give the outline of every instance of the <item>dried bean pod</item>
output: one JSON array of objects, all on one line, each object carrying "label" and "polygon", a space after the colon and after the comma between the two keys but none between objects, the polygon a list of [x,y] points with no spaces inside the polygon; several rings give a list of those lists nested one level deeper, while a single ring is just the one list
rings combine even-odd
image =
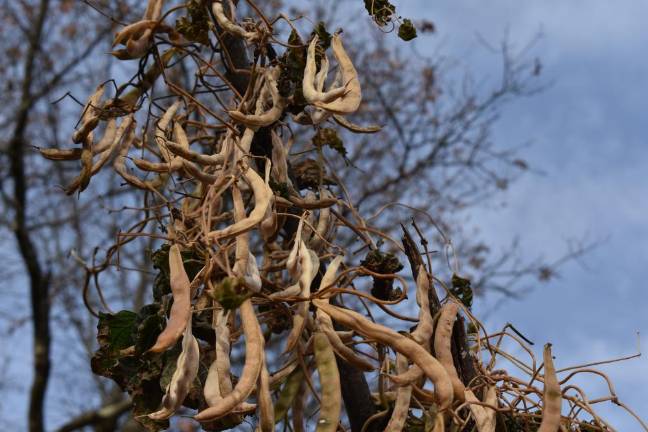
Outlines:
[{"label": "dried bean pod", "polygon": [[149,418],[156,420],[161,420],[169,418],[179,409],[190,390],[194,380],[197,376],[199,365],[199,346],[197,340],[192,334],[191,325],[191,320],[186,324],[182,346],[182,351],[177,360],[177,365],[162,401],[162,407],[159,411],[149,414]]},{"label": "dried bean pod", "polygon": [[336,432],[340,420],[341,406],[342,402],[340,377],[336,362],[335,355],[327,337],[323,332],[315,332],[313,346],[320,383],[322,393],[320,407],[320,412],[316,428],[316,432]]},{"label": "dried bean pod", "polygon": [[171,308],[170,317],[164,330],[158,337],[154,346],[148,350],[152,352],[161,352],[166,350],[175,344],[185,330],[191,317],[190,281],[184,268],[179,246],[175,244],[170,247],[169,252],[170,284],[173,297],[173,304]]},{"label": "dried bean pod", "polygon": [[538,432],[558,432],[560,428],[562,397],[561,389],[557,377],[551,352],[551,343],[544,346],[543,356],[545,373],[544,374],[544,384],[543,401],[542,420]]}]

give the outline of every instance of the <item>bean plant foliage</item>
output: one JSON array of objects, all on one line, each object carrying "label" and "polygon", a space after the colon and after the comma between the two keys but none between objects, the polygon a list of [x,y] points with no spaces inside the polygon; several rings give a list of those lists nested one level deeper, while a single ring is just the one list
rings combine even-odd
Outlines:
[{"label": "bean plant foliage", "polygon": [[[535,358],[529,342],[511,326],[490,334],[473,314],[471,281],[455,269],[449,281],[434,275],[428,243],[414,222],[418,240],[405,225],[400,240],[372,226],[354,205],[343,178],[336,176],[332,159],[349,163],[343,137],[347,134],[375,134],[385,125],[355,124],[353,116],[363,111],[362,80],[345,45],[345,33],[322,22],[301,20],[279,11],[266,15],[252,2],[193,0],[178,4],[149,0],[142,20],[119,26],[111,55],[138,73],[122,84],[100,83],[84,107],[72,137],[75,147],[38,149],[47,160],[78,162],[81,171],[65,190],[69,194],[82,193],[101,171],[120,178],[124,187],[141,192],[132,227],[120,235],[102,263],[85,264],[89,282],[118,261],[119,251],[130,243],[152,238],[157,248],[150,253],[150,269],[156,276],[150,290],[151,303],[133,311],[96,311],[98,348],[91,360],[93,373],[112,380],[131,397],[133,417],[149,430],[165,430],[174,414],[190,416],[206,430],[228,430],[246,422],[265,432],[288,424],[292,430],[336,431],[340,428],[357,430],[456,431],[612,431],[612,427],[594,411],[595,403],[610,401],[631,412],[617,398],[610,384],[610,395],[592,401],[570,381],[574,375],[593,372],[583,365],[555,370],[550,344],[545,345],[542,360]],[[364,0],[364,6],[376,25],[406,42],[417,36],[413,21],[396,15],[396,7],[387,0]],[[368,388],[369,415],[355,412],[343,369],[355,373]],[[501,348],[512,339],[526,354],[518,358]],[[180,72],[191,71],[192,80],[182,81]]]}]

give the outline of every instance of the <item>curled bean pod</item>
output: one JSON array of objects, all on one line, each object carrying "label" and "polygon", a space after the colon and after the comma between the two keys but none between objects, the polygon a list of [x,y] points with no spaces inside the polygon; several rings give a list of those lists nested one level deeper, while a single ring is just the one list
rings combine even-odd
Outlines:
[{"label": "curled bean pod", "polygon": [[267,209],[270,204],[273,193],[271,189],[256,172],[255,170],[249,167],[244,167],[245,171],[244,176],[252,188],[255,201],[255,206],[248,216],[241,220],[221,230],[213,231],[209,232],[209,239],[214,240],[229,238],[251,230],[262,221]]},{"label": "curled bean pod", "polygon": [[100,109],[100,101],[105,91],[105,84],[100,84],[89,98],[84,108],[79,127],[74,133],[72,137],[73,142],[78,144],[79,143],[86,142],[89,134],[97,125],[99,121]]},{"label": "curled bean pod", "polygon": [[[152,162],[137,158],[132,158],[134,164],[140,169],[151,172],[165,173],[169,173],[177,171],[183,168],[185,162],[182,158],[172,154],[168,148],[168,140],[164,139],[163,147],[160,146],[161,152],[164,147],[163,156],[165,160],[160,163]],[[173,133],[174,139],[178,142],[178,146],[186,151],[189,151],[189,143],[185,132],[179,122],[173,124]]]},{"label": "curled bean pod", "polygon": [[182,158],[188,161],[194,162],[203,165],[211,165],[215,166],[222,165],[225,159],[223,155],[219,154],[212,155],[208,155],[196,152],[178,143],[171,141],[166,141],[165,144],[169,151]]},{"label": "curled bean pod", "polygon": [[264,96],[263,91],[257,102],[257,107],[254,114],[244,114],[237,110],[229,111],[229,115],[236,121],[241,123],[251,128],[256,128],[268,126],[280,119],[283,114],[285,105],[281,96],[277,88],[277,83],[272,72],[265,72],[265,88],[267,88],[270,94],[272,102],[272,107],[264,112],[263,110]]},{"label": "curled bean pod", "polygon": [[361,126],[353,123],[348,120],[344,117],[334,113],[333,117],[336,122],[341,126],[355,133],[359,133],[370,134],[376,133],[382,130],[382,126],[377,125]]},{"label": "curled bean pod", "polygon": [[162,401],[162,407],[159,411],[149,414],[149,418],[156,420],[162,420],[170,417],[179,409],[190,390],[193,382],[197,375],[199,366],[199,345],[192,333],[191,324],[190,320],[186,326],[182,346],[182,351],[177,360],[177,365]]},{"label": "curled bean pod", "polygon": [[152,352],[162,352],[173,346],[182,334],[186,327],[191,317],[191,297],[190,299],[191,284],[185,270],[180,251],[179,246],[175,244],[170,247],[169,252],[170,284],[173,297],[173,304],[171,307],[170,317],[164,330],[158,337],[154,346],[148,350]]},{"label": "curled bean pod", "polygon": [[157,24],[157,20],[148,19],[144,19],[133,23],[126,26],[117,33],[114,38],[112,46],[114,47],[120,44],[125,44],[133,38],[137,39],[143,37],[141,36],[147,32],[150,37],[150,32]]},{"label": "curled bean pod", "polygon": [[144,14],[144,19],[158,20],[160,18],[162,6],[164,0],[149,0],[147,3],[147,7]]},{"label": "curled bean pod", "polygon": [[146,182],[126,170],[125,161],[128,155],[128,152],[135,138],[135,122],[133,122],[129,132],[122,141],[119,152],[113,163],[113,169],[129,184],[139,189],[148,190],[153,188],[158,184],[151,182]]},{"label": "curled bean pod", "polygon": [[[309,245],[311,248],[319,250],[327,239],[327,235],[331,224],[331,212],[329,206],[320,210],[315,232],[309,242]],[[332,198],[332,195],[327,190],[323,190],[321,193],[322,198]]]},{"label": "curled bean pod", "polygon": [[342,80],[345,90],[344,95],[337,99],[331,102],[314,102],[315,106],[335,114],[347,114],[355,112],[358,108],[362,99],[360,83],[358,79],[357,72],[343,46],[339,34],[335,34],[332,38],[331,43],[334,55],[338,62],[342,73]]},{"label": "curled bean pod", "polygon": [[341,406],[342,403],[340,377],[336,362],[335,355],[327,337],[323,332],[315,332],[313,346],[322,394],[320,406],[320,414],[317,423],[316,432],[336,432],[340,420]]},{"label": "curled bean pod", "polygon": [[181,104],[181,100],[177,100],[171,105],[166,110],[158,122],[155,129],[155,140],[158,147],[163,158],[166,162],[170,162],[174,156],[166,147],[166,130],[176,113]]},{"label": "curled bean pod", "polygon": [[263,336],[252,304],[250,299],[246,299],[240,306],[241,322],[246,343],[245,364],[244,362],[243,371],[238,382],[231,393],[218,400],[214,406],[209,407],[195,415],[194,419],[200,422],[206,422],[215,420],[229,413],[237,406],[244,401],[253,391],[261,370],[263,352],[264,348]]},{"label": "curled bean pod", "polygon": [[[422,265],[418,268],[416,299],[419,309],[419,320],[416,328],[412,333],[412,337],[427,350],[429,351],[430,347],[430,341],[434,332],[434,321],[430,311],[429,298],[430,280],[426,268]],[[403,386],[411,384],[423,377],[423,372],[418,366],[414,365],[406,371],[392,378],[398,385]]]},{"label": "curled bean pod", "polygon": [[543,404],[542,419],[538,432],[558,432],[560,428],[562,397],[560,385],[556,373],[551,352],[551,343],[544,346],[543,356],[545,373],[544,378]]},{"label": "curled bean pod", "polygon": [[[231,366],[230,361],[230,330],[227,322],[230,315],[228,311],[224,310],[218,302],[214,301],[214,309],[212,322],[212,326],[216,333],[215,356],[214,360],[210,366],[203,390],[203,393],[208,406],[216,406],[222,398],[232,392],[232,385],[230,373]],[[233,409],[233,413],[239,414],[254,411],[257,407],[252,404],[242,403]]]},{"label": "curled bean pod", "polygon": [[411,339],[387,327],[374,323],[355,311],[331,305],[321,300],[317,299],[313,301],[315,306],[322,309],[333,319],[363,335],[389,346],[396,351],[404,355],[424,371],[425,375],[430,378],[433,383],[440,410],[448,409],[451,405],[453,400],[453,387],[449,376],[444,367],[427,351],[420,345]]},{"label": "curled bean pod", "polygon": [[322,92],[322,90],[328,69],[328,59],[324,56],[322,62],[320,73],[316,76],[316,49],[318,41],[318,37],[316,34],[311,41],[308,48],[306,62],[302,84],[302,89],[304,97],[308,103],[313,104],[316,102],[330,102],[343,96],[346,91],[344,87],[335,88],[326,92]]},{"label": "curled bean pod", "polygon": [[245,39],[249,42],[257,40],[259,36],[256,32],[251,32],[247,31],[243,28],[231,21],[226,15],[223,8],[222,1],[218,0],[212,4],[212,11],[215,17],[217,22],[225,31],[234,35],[239,36]]}]

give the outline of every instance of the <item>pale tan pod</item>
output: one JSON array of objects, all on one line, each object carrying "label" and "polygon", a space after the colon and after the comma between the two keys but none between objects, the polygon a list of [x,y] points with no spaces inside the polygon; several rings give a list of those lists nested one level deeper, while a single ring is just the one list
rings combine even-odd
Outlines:
[{"label": "pale tan pod", "polygon": [[553,362],[551,350],[551,344],[545,344],[543,354],[544,367],[545,371],[544,376],[543,406],[542,413],[542,420],[538,432],[558,432],[560,427],[562,400],[562,393]]},{"label": "pale tan pod", "polygon": [[[304,298],[309,298],[311,293],[310,287],[312,282],[317,274],[319,267],[319,259],[316,253],[308,249],[303,241],[300,241],[300,254],[308,259],[303,261],[299,282],[300,290],[299,297]],[[297,311],[293,316],[293,325],[287,337],[284,352],[288,352],[294,349],[302,334],[308,315],[310,305],[310,301],[300,301],[297,306]]]},{"label": "pale tan pod", "polygon": [[38,150],[42,156],[49,160],[58,161],[62,161],[79,160],[81,156],[82,150],[78,148],[67,149],[53,148],[38,148]]},{"label": "pale tan pod", "polygon": [[341,97],[345,94],[346,90],[344,86],[330,90],[326,92],[322,92],[323,87],[328,69],[328,59],[322,61],[321,69],[320,73],[316,75],[316,49],[319,37],[315,35],[308,46],[307,57],[302,84],[302,90],[304,97],[308,103],[313,104],[316,102],[330,102]]},{"label": "pale tan pod", "polygon": [[126,43],[126,51],[130,57],[134,59],[139,58],[143,56],[147,53],[152,41],[153,32],[151,28],[146,28],[142,34],[136,37],[131,37]]},{"label": "pale tan pod", "polygon": [[[470,403],[469,407],[476,424],[478,432],[495,432],[496,420],[496,411],[473,402],[480,402],[475,395],[470,389],[465,389],[465,401]],[[495,386],[489,386],[487,390],[484,402],[495,405],[496,401],[496,391]],[[493,393],[495,396],[495,400],[493,400]]]},{"label": "pale tan pod", "polygon": [[194,380],[197,376],[199,365],[199,345],[192,332],[190,319],[185,328],[182,346],[182,351],[177,360],[177,366],[162,401],[162,407],[159,411],[149,414],[148,417],[155,420],[159,420],[166,419],[173,415],[181,406],[190,390]]},{"label": "pale tan pod", "polygon": [[320,383],[322,394],[320,406],[320,411],[316,427],[316,432],[333,432],[337,431],[340,418],[342,401],[340,377],[336,362],[335,355],[328,339],[322,332],[315,332],[313,339],[313,347]]},{"label": "pale tan pod", "polygon": [[116,118],[110,118],[107,122],[105,127],[104,134],[98,143],[94,144],[92,148],[93,154],[96,155],[102,153],[110,147],[113,143],[114,139],[117,129]]},{"label": "pale tan pod", "polygon": [[180,250],[176,243],[169,248],[170,284],[174,302],[171,307],[170,317],[164,330],[158,337],[154,346],[149,349],[150,352],[161,352],[173,346],[181,336],[191,318],[191,313],[190,282],[184,267]]},{"label": "pale tan pod", "polygon": [[93,165],[91,171],[91,175],[97,174],[120,146],[121,141],[125,138],[133,124],[134,116],[130,115],[123,120],[118,128],[115,129],[115,121],[113,118],[108,122],[104,136],[95,148],[102,149],[98,160]]},{"label": "pale tan pod", "polygon": [[150,31],[159,23],[155,20],[151,20],[145,19],[146,20],[141,20],[126,26],[116,34],[112,45],[113,47],[119,44],[127,44],[133,37],[138,38],[142,36],[146,31]]},{"label": "pale tan pod", "polygon": [[[300,219],[296,232],[293,247],[290,252],[286,262],[286,267],[290,275],[294,278],[299,277],[299,266],[300,260],[298,260],[302,241],[303,222],[306,215],[305,212]],[[302,255],[301,259],[306,259]]]},{"label": "pale tan pod", "polygon": [[[316,311],[316,318],[319,329],[327,336],[335,352],[349,363],[365,371],[371,371],[375,369],[372,363],[356,354],[353,350],[344,343],[339,333],[335,331],[331,318],[319,307]],[[343,256],[336,256],[329,265],[320,283],[320,290],[323,290],[330,286],[334,280],[338,269],[343,259]],[[328,298],[324,298],[320,301],[328,302]]]},{"label": "pale tan pod", "polygon": [[263,93],[259,97],[257,104],[257,108],[254,114],[244,114],[237,110],[229,111],[229,115],[235,120],[251,128],[257,129],[260,127],[268,126],[277,121],[282,116],[285,105],[282,97],[281,97],[277,88],[277,83],[273,76],[273,72],[267,72],[264,74],[265,80],[264,89],[268,90],[272,99],[272,107],[264,112],[262,111],[263,99]]},{"label": "pale tan pod", "polygon": [[88,135],[97,125],[99,121],[99,115],[101,107],[100,101],[105,91],[105,84],[100,84],[89,98],[84,108],[79,127],[73,134],[72,139],[74,143],[82,143],[87,139]]},{"label": "pale tan pod", "polygon": [[212,301],[214,306],[212,324],[216,334],[215,357],[208,371],[208,375],[205,382],[203,393],[208,406],[213,406],[217,404],[218,400],[222,398],[224,394],[231,392],[232,387],[230,379],[230,331],[227,322],[228,312],[223,309],[216,301]]},{"label": "pale tan pod", "polygon": [[382,130],[382,126],[377,125],[361,126],[351,122],[344,117],[334,113],[333,117],[336,122],[341,126],[355,133],[360,133],[371,134],[376,133]]},{"label": "pale tan pod", "polygon": [[[167,140],[166,135],[166,130],[176,113],[181,104],[181,100],[178,100],[169,106],[158,122],[155,129],[155,140],[162,156],[166,162],[170,162],[174,156],[168,149],[166,145]],[[184,147],[183,143],[179,143],[180,145]]]},{"label": "pale tan pod", "polygon": [[275,209],[275,200],[274,194],[266,211],[266,213],[260,225],[259,230],[263,239],[267,243],[271,243],[276,237],[279,228],[278,219]]},{"label": "pale tan pod", "polygon": [[177,156],[189,161],[204,165],[210,165],[215,166],[222,165],[224,161],[224,157],[220,154],[212,155],[208,155],[196,152],[177,143],[167,140],[165,144],[168,149]]},{"label": "pale tan pod", "polygon": [[314,105],[325,110],[335,114],[347,114],[355,112],[359,107],[362,98],[361,93],[361,89],[356,70],[351,60],[343,47],[340,36],[337,34],[332,37],[331,45],[334,53],[342,72],[342,81],[345,91],[343,96],[331,102],[314,102]]},{"label": "pale tan pod", "polygon": [[[429,278],[425,266],[421,265],[418,270],[417,283],[416,300],[419,307],[419,321],[416,328],[412,333],[412,337],[427,350],[430,351],[430,341],[434,332],[434,323],[431,315],[428,295],[430,287]],[[392,379],[398,386],[406,386],[415,382],[423,376],[423,371],[416,365],[412,365],[409,369],[404,372],[392,377]]]},{"label": "pale tan pod", "polygon": [[143,181],[137,177],[129,173],[125,166],[125,162],[130,148],[135,138],[135,122],[130,130],[130,131],[122,141],[119,153],[113,162],[113,169],[129,184],[139,189],[148,190],[154,187],[154,184]]},{"label": "pale tan pod", "polygon": [[144,14],[143,19],[153,20],[157,20],[160,18],[162,6],[163,4],[163,0],[148,0],[147,7]]},{"label": "pale tan pod", "polygon": [[434,347],[436,356],[439,361],[445,368],[452,382],[455,398],[460,401],[464,400],[465,387],[459,378],[455,367],[451,349],[451,341],[452,331],[459,309],[458,303],[450,301],[442,307],[437,325],[434,342]]},{"label": "pale tan pod", "polygon": [[265,354],[263,354],[263,362],[261,371],[259,377],[257,388],[257,400],[259,411],[258,415],[259,419],[259,426],[258,430],[262,432],[274,432],[275,428],[274,410],[272,398],[270,390],[270,378],[265,359]]},{"label": "pale tan pod", "polygon": [[336,321],[364,336],[375,339],[379,342],[389,346],[396,351],[401,353],[407,357],[423,370],[425,374],[433,383],[438,400],[440,410],[444,410],[450,407],[454,398],[452,383],[443,365],[420,345],[411,339],[385,326],[374,323],[355,311],[331,305],[319,299],[313,301],[315,306],[322,309]]},{"label": "pale tan pod", "polygon": [[250,299],[246,299],[240,306],[241,320],[246,346],[245,362],[243,367],[243,371],[238,382],[231,393],[218,400],[214,406],[209,407],[195,415],[194,419],[201,422],[211,421],[221,417],[229,413],[249,396],[253,391],[261,370],[262,359],[264,348],[264,342],[260,327],[252,304]]},{"label": "pale tan pod", "polygon": [[260,292],[262,287],[262,282],[259,270],[257,263],[256,258],[251,252],[248,252],[249,257],[248,258],[246,270],[244,278],[247,286],[250,290],[256,293]]},{"label": "pale tan pod", "polygon": [[[249,233],[244,232],[236,236],[235,243],[236,243],[235,252],[235,262],[232,270],[235,275],[239,277],[244,277],[248,266],[249,252]],[[242,195],[238,186],[234,184],[231,189],[234,214],[234,221],[238,223],[245,218],[245,209]]]},{"label": "pale tan pod", "polygon": [[[396,392],[396,398],[393,411],[388,424],[385,429],[385,431],[402,431],[408,416],[411,398],[412,388],[411,386],[404,386],[398,388]],[[400,353],[396,355],[396,373],[404,373],[408,367],[408,360]]]},{"label": "pale tan pod", "polygon": [[273,193],[269,186],[263,180],[252,167],[245,167],[244,176],[252,188],[255,202],[255,206],[248,216],[241,220],[221,230],[211,231],[208,235],[212,241],[232,237],[251,230],[262,221],[271,200]]},{"label": "pale tan pod", "polygon": [[249,32],[232,22],[226,15],[223,8],[222,1],[218,0],[212,3],[212,11],[215,17],[218,24],[227,32],[241,37],[245,39],[249,42],[253,42],[259,37],[256,32]]}]

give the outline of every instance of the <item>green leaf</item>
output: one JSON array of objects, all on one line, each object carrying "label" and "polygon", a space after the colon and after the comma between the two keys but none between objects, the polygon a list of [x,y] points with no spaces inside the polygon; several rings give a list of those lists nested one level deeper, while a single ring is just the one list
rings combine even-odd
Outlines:
[{"label": "green leaf", "polygon": [[316,147],[321,148],[324,146],[328,146],[344,157],[346,157],[347,152],[342,140],[337,133],[336,129],[328,128],[320,128],[314,136],[313,135],[312,142]]},{"label": "green leaf", "polygon": [[464,305],[470,309],[472,305],[473,301],[473,292],[471,286],[471,280],[461,277],[455,273],[452,275],[451,284],[452,284],[451,293],[461,301]]},{"label": "green leaf", "polygon": [[214,299],[220,303],[222,307],[229,310],[238,308],[242,302],[251,296],[251,293],[247,289],[243,278],[225,277],[220,282],[215,285],[213,290],[209,293]]},{"label": "green leaf", "polygon": [[323,21],[320,21],[315,27],[312,33],[313,36],[316,35],[318,36],[318,44],[322,49],[323,52],[330,47],[332,36],[327,30]]},{"label": "green leaf", "polygon": [[209,16],[205,8],[200,0],[190,0],[187,5],[188,16],[180,17],[176,22],[176,30],[186,38],[187,40],[207,45],[209,44]]},{"label": "green leaf", "polygon": [[297,32],[293,30],[290,35],[288,41],[289,46],[284,53],[278,60],[281,67],[281,72],[278,81],[278,90],[281,96],[287,98],[292,96],[292,101],[287,110],[294,114],[301,113],[306,105],[302,90],[303,74],[306,62],[307,49]]},{"label": "green leaf", "polygon": [[133,329],[137,315],[131,311],[124,310],[114,314],[110,314],[100,313],[98,327],[98,338],[100,345],[104,345],[110,352],[117,352],[134,344],[133,335]]},{"label": "green leaf", "polygon": [[388,0],[364,0],[365,7],[368,13],[373,17],[377,24],[383,26],[391,21],[392,17],[396,10],[395,6],[391,4]]},{"label": "green leaf", "polygon": [[135,345],[135,352],[139,354],[143,353],[153,346],[158,336],[163,330],[165,326],[165,319],[161,304],[157,303],[144,306],[138,314],[138,321],[136,330]]},{"label": "green leaf", "polygon": [[399,28],[398,33],[399,38],[405,41],[409,41],[417,37],[417,32],[415,27],[412,22],[408,19],[404,19],[402,23]]},{"label": "green leaf", "polygon": [[269,180],[269,185],[275,194],[287,199],[289,198],[289,187],[287,183],[285,182],[277,182],[272,179]]}]

